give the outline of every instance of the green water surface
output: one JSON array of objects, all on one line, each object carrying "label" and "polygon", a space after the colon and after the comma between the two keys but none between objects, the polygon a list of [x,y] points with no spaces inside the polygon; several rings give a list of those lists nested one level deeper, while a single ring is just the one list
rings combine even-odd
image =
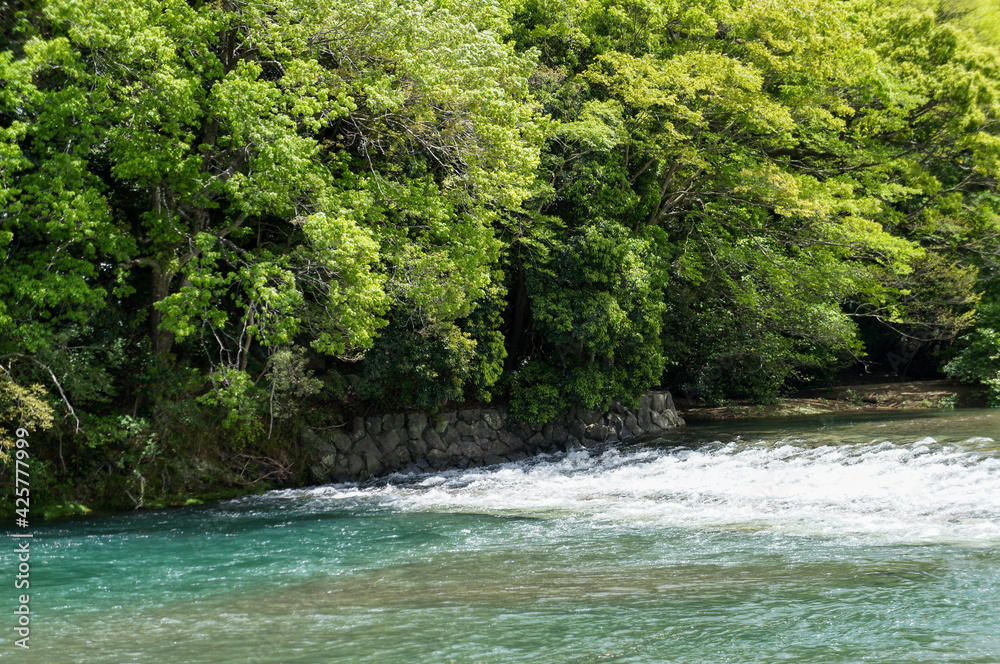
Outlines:
[{"label": "green water surface", "polygon": [[0,620],[0,659],[28,663],[370,663],[642,662],[713,663],[1000,662],[1000,412],[962,410],[910,416],[829,416],[690,427],[653,443],[562,455],[492,468],[280,492],[203,507],[60,522],[33,530],[30,651],[14,648],[14,540],[4,536],[5,620]]}]

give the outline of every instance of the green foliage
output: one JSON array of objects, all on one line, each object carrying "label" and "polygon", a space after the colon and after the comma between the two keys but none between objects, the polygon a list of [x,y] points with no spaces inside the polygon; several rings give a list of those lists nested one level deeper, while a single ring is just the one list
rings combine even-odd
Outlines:
[{"label": "green foliage", "polygon": [[[970,203],[996,183],[997,54],[945,15],[879,5],[793,0],[757,3],[594,0],[577,4],[525,2],[513,34],[523,48],[537,42],[544,57],[536,75],[547,110],[561,122],[541,164],[552,189],[538,198],[540,211],[563,219],[569,233],[591,220],[615,219],[638,237],[653,230],[669,308],[662,342],[670,366],[665,380],[718,400],[732,395],[772,401],[788,382],[863,354],[853,321],[864,317],[879,321],[888,336],[902,330],[932,339],[950,339],[969,322],[978,258],[988,254],[996,236]],[[546,296],[537,293],[531,305],[539,338],[550,334]]]},{"label": "green foliage", "polygon": [[955,358],[945,365],[944,370],[949,376],[967,382],[980,384],[986,387],[989,404],[994,407],[1000,407],[1000,302],[993,300],[982,305],[978,311],[975,328],[960,340],[962,349]]},{"label": "green foliage", "polygon": [[267,393],[255,385],[247,372],[235,370],[223,370],[211,374],[212,390],[199,398],[199,403],[216,407],[222,415],[221,426],[232,434],[231,442],[236,448],[246,447],[260,440],[265,435],[263,417],[267,401]]},{"label": "green foliage", "polygon": [[[356,389],[361,398],[374,400],[386,409],[402,409],[415,408],[435,412],[448,402],[461,402],[471,398],[488,402],[492,397],[492,390],[501,378],[506,351],[501,330],[504,289],[495,281],[485,289],[485,293],[468,316],[451,322],[443,322],[425,319],[426,311],[414,310],[408,318],[398,317],[363,360]],[[498,281],[500,274],[493,274]]]},{"label": "green foliage", "polygon": [[[659,337],[663,312],[662,285],[654,268],[649,242],[632,236],[627,229],[612,221],[583,226],[550,254],[547,260],[532,265],[526,276],[535,329],[546,345],[513,379],[514,415],[535,422],[543,414],[558,411],[572,404],[595,410],[607,406],[613,398],[628,400],[657,380],[663,369],[664,362]],[[545,381],[553,390],[537,385]]]},{"label": "green foliage", "polygon": [[222,420],[246,442],[259,436],[260,394],[270,392],[245,376],[249,368],[267,366],[274,349],[298,343],[339,358],[355,359],[371,347],[392,316],[419,318],[418,332],[452,329],[484,296],[500,252],[493,225],[498,208],[519,205],[532,182],[542,127],[528,97],[527,79],[533,62],[503,43],[507,15],[491,4],[447,7],[415,0],[399,5],[382,2],[346,3],[339,0],[226,4],[159,0],[150,4],[48,1],[26,9],[31,20],[8,29],[25,37],[22,49],[0,53],[0,247],[6,248],[0,266],[0,354],[53,355],[66,349],[61,330],[90,324],[122,297],[140,312],[129,324],[148,322],[151,350],[158,363],[193,362],[214,385],[200,402],[229,411]]},{"label": "green foliage", "polygon": [[39,434],[53,427],[54,410],[48,402],[46,389],[40,384],[25,386],[16,384],[6,370],[0,366],[0,467],[5,471],[12,462],[10,451],[14,449],[17,438],[16,431],[23,428],[31,434]]}]

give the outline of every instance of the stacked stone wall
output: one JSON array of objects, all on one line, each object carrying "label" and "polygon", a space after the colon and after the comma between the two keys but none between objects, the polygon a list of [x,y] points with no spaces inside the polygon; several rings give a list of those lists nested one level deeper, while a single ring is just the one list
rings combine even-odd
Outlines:
[{"label": "stacked stone wall", "polygon": [[677,414],[670,392],[651,392],[641,396],[638,408],[632,409],[616,402],[607,414],[576,408],[564,416],[543,425],[524,424],[511,418],[503,408],[468,409],[431,416],[422,412],[355,417],[348,426],[324,430],[305,429],[302,438],[312,480],[318,483],[359,480],[395,472],[422,472],[452,468],[468,468],[514,461],[544,452],[563,451],[581,446],[588,448],[615,442],[652,436],[685,423]]}]

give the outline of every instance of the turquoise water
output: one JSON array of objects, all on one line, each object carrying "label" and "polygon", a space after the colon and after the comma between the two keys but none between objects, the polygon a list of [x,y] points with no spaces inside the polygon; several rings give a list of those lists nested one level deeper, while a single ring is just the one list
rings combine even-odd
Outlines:
[{"label": "turquoise water", "polygon": [[[13,649],[12,592],[4,593],[8,628],[0,628],[0,660],[37,663],[374,663],[641,662],[714,663],[1000,662],[1000,412],[961,410],[902,417],[818,417],[690,427],[653,443],[603,451],[581,451],[486,469],[396,478],[370,485],[341,485],[275,492],[212,506],[62,522],[34,530],[31,651]],[[13,557],[5,553],[3,573],[13,580]]]}]

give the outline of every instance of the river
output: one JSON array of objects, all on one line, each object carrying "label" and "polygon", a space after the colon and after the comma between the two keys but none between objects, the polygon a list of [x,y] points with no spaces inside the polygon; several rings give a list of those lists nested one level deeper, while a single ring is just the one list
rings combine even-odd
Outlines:
[{"label": "river", "polygon": [[[705,664],[798,662],[835,663],[1000,662],[1000,411],[956,410],[912,414],[836,415],[690,426],[648,443],[543,457],[498,467],[388,479],[377,483],[279,491],[208,506],[55,522],[36,529],[32,551],[30,651],[15,650],[9,609],[0,660],[33,663],[277,664],[338,662],[387,664],[620,662]],[[13,579],[12,557],[7,555],[3,569]]]}]

